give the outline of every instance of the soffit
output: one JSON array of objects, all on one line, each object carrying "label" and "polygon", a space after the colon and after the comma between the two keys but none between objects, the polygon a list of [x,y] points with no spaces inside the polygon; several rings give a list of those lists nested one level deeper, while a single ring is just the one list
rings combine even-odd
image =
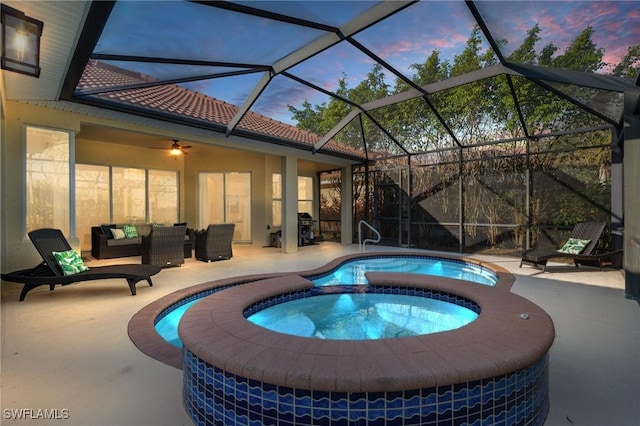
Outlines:
[{"label": "soffit", "polygon": [[70,61],[91,2],[85,1],[3,1],[3,4],[25,13],[27,16],[44,22],[41,44],[40,61],[42,70],[39,79],[13,72],[4,72],[5,95],[8,100],[58,100],[62,83],[65,78]]}]

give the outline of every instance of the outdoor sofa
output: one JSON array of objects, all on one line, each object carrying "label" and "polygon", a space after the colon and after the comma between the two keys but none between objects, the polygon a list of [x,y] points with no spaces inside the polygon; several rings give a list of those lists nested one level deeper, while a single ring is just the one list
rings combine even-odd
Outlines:
[{"label": "outdoor sofa", "polygon": [[[148,236],[151,231],[152,227],[158,225],[146,224],[142,224],[130,225],[135,227],[136,231],[136,236],[127,238],[125,233],[125,238],[114,238],[113,229],[118,229],[123,230],[127,224],[108,224],[106,225],[95,226],[91,228],[91,255],[96,259],[105,259],[134,256],[140,256],[142,253],[142,241],[143,237]],[[188,258],[192,257],[192,251],[195,240],[195,235],[193,229],[186,227],[187,223],[178,223],[173,226],[186,226],[183,251],[184,258]]]}]

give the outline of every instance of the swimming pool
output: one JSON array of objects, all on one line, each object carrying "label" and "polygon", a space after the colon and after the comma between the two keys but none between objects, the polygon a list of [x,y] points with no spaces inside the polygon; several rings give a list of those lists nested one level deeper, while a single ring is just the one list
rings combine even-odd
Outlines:
[{"label": "swimming pool", "polygon": [[367,284],[366,273],[371,272],[389,272],[408,273],[453,278],[490,286],[494,286],[497,281],[497,275],[492,271],[479,265],[463,261],[433,257],[399,256],[383,256],[379,257],[352,260],[344,263],[335,270],[321,276],[309,278],[318,286],[327,285],[350,285]]},{"label": "swimming pool", "polygon": [[[494,286],[481,285],[454,278],[382,271],[366,272],[367,287],[376,292],[435,298],[465,306],[469,301],[479,308],[477,320],[451,331],[390,339],[358,340],[311,339],[274,332],[246,321],[249,307],[282,303],[333,288],[318,286],[309,279],[326,276],[346,262],[360,257],[381,258],[377,253],[343,256],[316,270],[293,273],[273,273],[213,281],[176,291],[148,305],[129,321],[129,335],[139,349],[158,360],[183,369],[183,401],[185,409],[194,423],[225,426],[248,425],[387,424],[514,424],[543,425],[549,409],[548,376],[549,367],[548,354],[555,335],[551,318],[535,304],[509,291],[516,278],[499,266],[470,259],[463,260],[494,272],[498,280]],[[166,342],[154,330],[155,324],[170,311],[198,299],[184,315],[179,328],[182,350]],[[358,286],[339,286],[355,290]]]},{"label": "swimming pool", "polygon": [[[455,259],[447,259],[429,256],[394,256],[384,255],[350,260],[340,264],[330,271],[317,275],[311,275],[307,277],[317,286],[350,285],[361,285],[368,284],[366,274],[372,272],[394,272],[453,278],[489,286],[495,286],[498,278],[495,272],[480,265]],[[178,333],[178,327],[183,314],[200,299],[198,297],[165,312],[156,322],[155,327],[158,334],[166,341],[172,345],[181,349],[182,345]],[[204,293],[203,298],[211,293]]]}]

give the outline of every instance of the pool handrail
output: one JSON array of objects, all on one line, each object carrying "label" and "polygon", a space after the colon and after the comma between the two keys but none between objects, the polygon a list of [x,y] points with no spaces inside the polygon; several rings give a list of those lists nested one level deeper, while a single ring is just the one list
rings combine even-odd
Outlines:
[{"label": "pool handrail", "polygon": [[[380,242],[381,236],[379,232],[367,222],[364,220],[360,220],[358,226],[358,232],[359,250],[362,251],[365,249],[365,245],[367,242],[376,243]],[[362,225],[364,225],[370,229],[376,235],[376,239],[372,239],[366,238],[363,242],[362,237]]]}]

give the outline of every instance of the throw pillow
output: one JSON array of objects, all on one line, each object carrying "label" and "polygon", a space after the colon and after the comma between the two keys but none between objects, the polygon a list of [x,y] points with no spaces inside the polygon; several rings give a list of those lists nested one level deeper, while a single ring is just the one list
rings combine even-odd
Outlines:
[{"label": "throw pillow", "polygon": [[104,224],[100,226],[107,239],[113,239],[114,237],[112,231],[113,228],[115,228],[115,224]]},{"label": "throw pillow", "polygon": [[111,231],[113,235],[114,239],[122,239],[126,237],[124,232],[123,229],[115,228],[111,230]]},{"label": "throw pillow", "polygon": [[82,259],[78,253],[72,249],[68,251],[60,252],[52,252],[52,253],[56,260],[62,271],[64,276],[68,276],[71,275],[88,270],[90,269],[84,264]]},{"label": "throw pillow", "polygon": [[572,254],[580,254],[590,242],[592,240],[585,240],[581,239],[569,238],[565,244],[560,249],[556,250],[561,253]]},{"label": "throw pillow", "polygon": [[137,229],[135,226],[131,225],[123,225],[123,230],[126,238],[137,238],[138,236]]}]

